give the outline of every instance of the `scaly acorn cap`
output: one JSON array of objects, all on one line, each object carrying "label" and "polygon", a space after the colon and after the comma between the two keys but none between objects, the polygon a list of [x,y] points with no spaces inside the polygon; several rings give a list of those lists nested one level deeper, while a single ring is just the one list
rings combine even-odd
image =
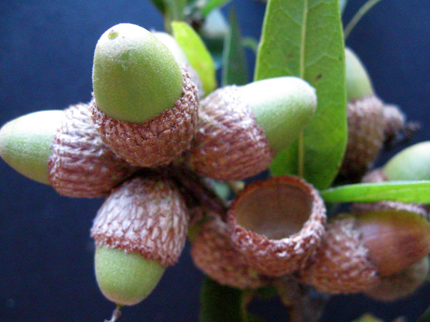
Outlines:
[{"label": "scaly acorn cap", "polygon": [[[427,206],[423,204],[407,203],[400,202],[396,201],[379,201],[381,202],[369,203],[352,203],[350,208],[350,212],[354,214],[358,214],[365,213],[373,211],[386,211],[391,210],[396,211],[400,211],[402,210],[412,212],[419,214],[425,218],[429,218],[429,211]],[[378,168],[369,172],[363,177],[361,182],[366,183],[371,183],[384,182],[388,180],[384,173],[383,168]]]},{"label": "scaly acorn cap", "polygon": [[395,155],[382,167],[385,175],[389,181],[398,180],[430,180],[430,141],[427,141],[415,144],[399,152]]},{"label": "scaly acorn cap", "polygon": [[199,129],[189,153],[191,163],[196,171],[201,175],[224,181],[239,180],[255,175],[268,168],[274,156],[290,145],[297,138],[314,114],[317,101],[315,91],[310,85],[300,78],[292,77],[279,77],[255,82],[241,87],[229,86],[217,90],[210,94],[201,102],[199,110]]},{"label": "scaly acorn cap", "polygon": [[316,250],[325,232],[326,211],[324,203],[315,188],[298,177],[290,176],[271,177],[264,181],[256,181],[248,185],[235,197],[227,214],[228,231],[233,245],[243,257],[247,265],[261,274],[269,276],[280,276],[297,271]]},{"label": "scaly acorn cap", "polygon": [[6,123],[0,130],[0,154],[6,163],[18,172],[27,177],[38,182],[46,184],[50,184],[49,179],[48,161],[52,153],[51,145],[57,130],[65,116],[63,111],[59,110],[46,110],[27,114]]},{"label": "scaly acorn cap", "polygon": [[318,291],[332,293],[350,293],[363,292],[375,286],[379,281],[381,277],[392,275],[405,269],[420,260],[430,252],[430,225],[423,217],[417,214],[404,211],[379,211],[359,215],[343,214],[335,217],[327,224],[325,236],[316,254],[308,262],[305,268],[300,271],[300,275],[304,283],[314,286]]},{"label": "scaly acorn cap", "polygon": [[373,287],[365,292],[365,295],[375,300],[387,302],[390,301],[395,301],[413,294],[418,288],[424,284],[428,277],[429,271],[429,259],[427,255],[423,259],[400,272],[381,278],[379,282]]},{"label": "scaly acorn cap", "polygon": [[358,182],[368,169],[381,151],[384,140],[384,130],[385,126],[384,111],[384,104],[375,94],[368,74],[359,58],[348,48],[345,49],[346,65],[347,110],[348,134],[347,146],[342,166],[341,165],[340,174],[347,179],[353,182]]},{"label": "scaly acorn cap", "polygon": [[97,101],[94,99],[91,107],[93,121],[103,140],[109,147],[112,151],[132,165],[143,167],[153,167],[163,165],[169,163],[189,148],[197,130],[198,114],[198,95],[196,86],[192,81],[189,73],[183,70],[183,90],[182,95],[175,103],[174,107],[166,110],[152,119],[141,123],[134,123],[123,121],[119,121],[109,117],[98,108]]},{"label": "scaly acorn cap", "polygon": [[189,219],[187,207],[179,190],[176,186],[166,175],[159,171],[152,171],[148,170],[121,185],[112,192],[100,208],[91,228],[91,235],[94,239],[97,247],[105,246],[120,249],[126,252],[138,253],[146,259],[156,261],[161,265],[166,267],[176,263],[181,253],[185,243]]},{"label": "scaly acorn cap", "polygon": [[168,163],[188,149],[197,129],[198,97],[197,90],[188,73],[180,68],[170,50],[150,32],[143,28],[132,24],[119,24],[106,31],[98,41],[94,55],[93,84],[95,101],[92,106],[93,120],[105,143],[118,155],[132,165],[144,167],[153,167]]},{"label": "scaly acorn cap", "polygon": [[84,198],[95,198],[108,195],[112,189],[124,181],[138,170],[112,152],[101,139],[99,134],[94,125],[91,118],[90,104],[80,103],[69,107],[64,112],[64,118],[58,128],[51,145],[51,154],[48,161],[49,181],[50,185],[60,194],[71,197]]},{"label": "scaly acorn cap", "polygon": [[80,103],[69,107],[63,111],[55,110],[32,113],[18,118],[6,124],[0,131],[0,154],[14,169],[32,179],[50,185],[60,194],[71,197],[84,197],[89,198],[100,197],[108,194],[110,190],[132,175],[137,170],[118,157],[104,144],[94,126],[88,104]]},{"label": "scaly acorn cap", "polygon": [[221,284],[242,289],[255,289],[267,285],[270,279],[260,274],[246,264],[241,254],[235,249],[231,243],[226,224],[221,220],[219,215],[208,215],[207,219],[200,227],[195,237],[192,242],[191,255],[195,265],[204,273]]},{"label": "scaly acorn cap", "polygon": [[152,291],[158,283],[165,271],[165,267],[161,266],[157,261],[144,259],[139,253],[129,253],[117,248],[109,248],[104,246],[96,247],[95,256],[95,273],[98,285],[104,296],[111,301],[121,305],[134,305],[145,299]]}]

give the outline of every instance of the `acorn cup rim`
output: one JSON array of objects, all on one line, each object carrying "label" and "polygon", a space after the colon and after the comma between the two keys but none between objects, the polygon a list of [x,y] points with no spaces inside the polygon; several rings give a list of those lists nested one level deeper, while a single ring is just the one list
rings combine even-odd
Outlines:
[{"label": "acorn cup rim", "polygon": [[[301,268],[309,257],[313,255],[318,247],[325,232],[326,210],[324,203],[317,190],[310,184],[297,176],[287,176],[272,177],[264,181],[256,181],[244,188],[236,197],[227,213],[227,223],[232,243],[239,252],[244,255],[245,261],[259,273],[269,276],[280,276],[294,272]],[[263,234],[248,229],[242,226],[237,220],[236,216],[239,205],[248,196],[252,196],[251,192],[263,188],[268,185],[289,185],[293,188],[297,188],[304,194],[308,196],[306,201],[310,203],[309,212],[309,216],[303,221],[303,213],[301,216],[301,227],[297,231],[289,232],[281,238],[273,239]],[[289,216],[287,216],[287,220],[281,221],[283,225],[288,225]],[[292,215],[287,210],[287,215]],[[275,237],[279,236],[277,231]],[[274,227],[278,226],[277,222]],[[275,229],[279,230],[279,226]]]}]

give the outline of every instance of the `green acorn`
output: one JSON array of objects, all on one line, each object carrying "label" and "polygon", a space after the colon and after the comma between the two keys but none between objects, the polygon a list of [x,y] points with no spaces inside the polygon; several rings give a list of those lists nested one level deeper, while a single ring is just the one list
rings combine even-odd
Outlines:
[{"label": "green acorn", "polygon": [[136,169],[114,154],[101,139],[91,119],[90,105],[81,103],[71,106],[64,111],[58,110],[44,111],[28,114],[18,118],[4,125],[0,131],[0,155],[14,169],[33,180],[50,185],[60,194],[71,197],[81,197],[92,198],[106,195],[116,186],[134,173]]},{"label": "green acorn", "polygon": [[134,305],[146,298],[159,281],[166,267],[176,263],[181,253],[185,243],[189,218],[187,206],[178,188],[170,178],[163,172],[147,170],[112,191],[99,210],[91,230],[91,235],[94,239],[97,248],[95,256],[95,266],[97,281],[102,293],[110,300],[120,305]]},{"label": "green acorn", "polygon": [[375,94],[368,74],[363,64],[353,51],[345,47],[346,80],[347,96],[348,143],[340,173],[344,177],[353,182],[359,181],[382,149],[384,138],[384,104]]},{"label": "green acorn", "polygon": [[95,49],[93,69],[93,85],[95,101],[92,106],[93,120],[104,141],[115,153],[133,165],[145,167],[151,167],[170,162],[188,148],[196,131],[198,99],[197,90],[188,72],[180,69],[171,51],[150,32],[143,28],[132,24],[118,24],[107,30],[100,38]]},{"label": "green acorn", "polygon": [[316,109],[317,99],[314,89],[302,79],[294,77],[279,77],[259,81],[242,86],[228,86],[217,90],[208,95],[200,104],[199,113],[199,129],[189,153],[189,160],[195,171],[201,175],[224,181],[239,180],[255,175],[268,168],[274,156],[292,143],[299,135],[311,119]]},{"label": "green acorn", "polygon": [[430,180],[430,141],[425,141],[411,146],[401,151],[392,157],[383,167],[383,171],[388,180],[392,181],[395,180]]}]

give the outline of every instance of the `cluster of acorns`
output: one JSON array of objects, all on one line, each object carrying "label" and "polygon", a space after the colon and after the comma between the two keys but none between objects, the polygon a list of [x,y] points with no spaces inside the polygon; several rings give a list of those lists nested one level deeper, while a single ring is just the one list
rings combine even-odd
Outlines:
[{"label": "cluster of acorns", "polygon": [[[74,105],[63,111],[44,111],[23,116],[4,125],[0,132],[0,154],[9,165],[30,178],[52,186],[62,195],[87,198],[107,196],[94,221],[91,234],[96,243],[95,266],[97,281],[103,294],[118,305],[133,305],[143,300],[156,285],[167,267],[177,262],[188,234],[192,243],[192,255],[196,265],[219,283],[241,288],[258,288],[288,274],[320,291],[334,293],[364,292],[385,299],[376,293],[387,287],[392,295],[392,288],[405,295],[404,278],[418,280],[413,289],[422,282],[428,271],[427,255],[430,251],[430,227],[424,216],[426,208],[419,206],[420,214],[410,210],[394,211],[389,207],[367,210],[363,214],[339,215],[326,225],[326,208],[317,190],[302,179],[294,176],[273,177],[246,185],[229,205],[208,188],[205,177],[223,181],[244,180],[268,168],[274,156],[295,141],[313,116],[317,103],[316,93],[308,83],[296,77],[282,77],[255,82],[244,86],[230,86],[218,89],[204,98],[197,75],[174,39],[131,24],[119,24],[106,31],[97,43],[94,56],[93,77],[94,98],[90,103]],[[342,170],[343,174],[366,170],[381,148],[385,138],[403,128],[405,120],[398,116],[384,119],[384,104],[374,95],[370,82],[354,79],[358,75],[368,79],[360,61],[347,49],[347,74],[355,76],[349,79],[349,112],[360,116],[354,121],[349,117],[350,136],[347,155]],[[361,118],[364,110],[371,110],[366,119]],[[388,134],[383,133],[389,124],[394,129]]]}]

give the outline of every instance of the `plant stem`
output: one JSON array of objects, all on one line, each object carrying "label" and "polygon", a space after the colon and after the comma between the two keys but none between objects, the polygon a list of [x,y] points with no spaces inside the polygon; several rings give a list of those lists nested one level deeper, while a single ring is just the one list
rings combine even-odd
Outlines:
[{"label": "plant stem", "polygon": [[112,316],[110,320],[106,320],[103,322],[114,322],[118,321],[119,317],[120,319],[121,314],[121,310],[122,306],[118,304],[117,303],[115,310],[113,311]]},{"label": "plant stem", "polygon": [[348,37],[350,33],[356,25],[367,12],[375,5],[382,0],[369,0],[363,5],[350,21],[346,27],[345,26],[344,35],[344,36],[345,41]]}]

